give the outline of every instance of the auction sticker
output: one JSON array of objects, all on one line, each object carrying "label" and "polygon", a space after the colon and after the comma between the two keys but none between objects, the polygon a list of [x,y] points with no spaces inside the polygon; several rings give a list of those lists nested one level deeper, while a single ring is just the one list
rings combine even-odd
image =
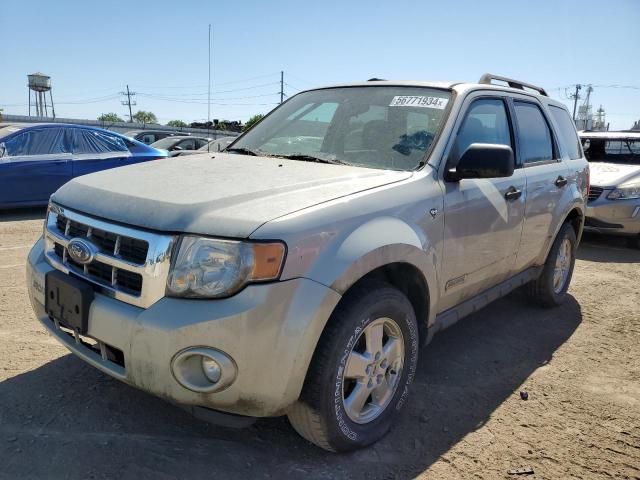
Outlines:
[{"label": "auction sticker", "polygon": [[444,109],[448,103],[448,99],[439,97],[425,96],[394,96],[389,106],[393,107],[394,106],[419,107],[437,109]]}]

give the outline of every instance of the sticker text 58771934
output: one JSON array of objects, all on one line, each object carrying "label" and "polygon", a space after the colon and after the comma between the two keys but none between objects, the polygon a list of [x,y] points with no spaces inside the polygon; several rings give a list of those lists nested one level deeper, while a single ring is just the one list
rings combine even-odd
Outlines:
[{"label": "sticker text 58771934", "polygon": [[419,107],[437,109],[444,109],[448,103],[448,99],[439,97],[427,96],[394,96],[389,106]]}]

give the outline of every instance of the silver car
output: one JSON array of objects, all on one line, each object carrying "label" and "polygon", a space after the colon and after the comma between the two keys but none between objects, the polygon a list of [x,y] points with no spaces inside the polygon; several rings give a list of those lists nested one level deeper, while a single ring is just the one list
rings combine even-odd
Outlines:
[{"label": "silver car", "polygon": [[487,74],[476,83],[373,81],[314,89],[294,95],[210,161],[211,154],[191,155],[188,167],[180,160],[128,167],[76,178],[52,195],[43,235],[30,252],[27,268],[29,295],[36,317],[53,336],[81,359],[119,380],[203,414],[225,412],[233,419],[286,415],[300,435],[326,450],[345,451],[363,447],[383,437],[409,398],[421,348],[438,332],[520,286],[534,302],[551,308],[565,301],[584,221],[589,169],[565,105],[548,97],[543,88]]},{"label": "silver car", "polygon": [[586,132],[579,132],[585,154],[590,163],[591,181],[585,226],[587,230],[605,234],[626,236],[631,246],[640,248],[640,132]]}]

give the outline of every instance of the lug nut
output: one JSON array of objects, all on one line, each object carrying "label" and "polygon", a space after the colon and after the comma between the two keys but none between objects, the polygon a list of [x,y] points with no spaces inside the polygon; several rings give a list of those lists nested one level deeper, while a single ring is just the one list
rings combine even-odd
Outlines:
[{"label": "lug nut", "polygon": [[377,378],[377,383],[380,384],[382,383],[383,376],[382,375],[378,375]]}]

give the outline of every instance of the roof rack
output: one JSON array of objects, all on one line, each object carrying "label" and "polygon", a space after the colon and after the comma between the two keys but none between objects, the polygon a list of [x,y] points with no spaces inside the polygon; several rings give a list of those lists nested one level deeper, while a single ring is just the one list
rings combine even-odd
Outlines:
[{"label": "roof rack", "polygon": [[506,83],[509,87],[521,90],[525,90],[525,88],[536,91],[542,95],[548,96],[547,92],[543,88],[517,80],[501,76],[495,75],[488,73],[483,74],[478,82],[478,83],[492,85],[494,80],[496,81],[501,81]]}]

